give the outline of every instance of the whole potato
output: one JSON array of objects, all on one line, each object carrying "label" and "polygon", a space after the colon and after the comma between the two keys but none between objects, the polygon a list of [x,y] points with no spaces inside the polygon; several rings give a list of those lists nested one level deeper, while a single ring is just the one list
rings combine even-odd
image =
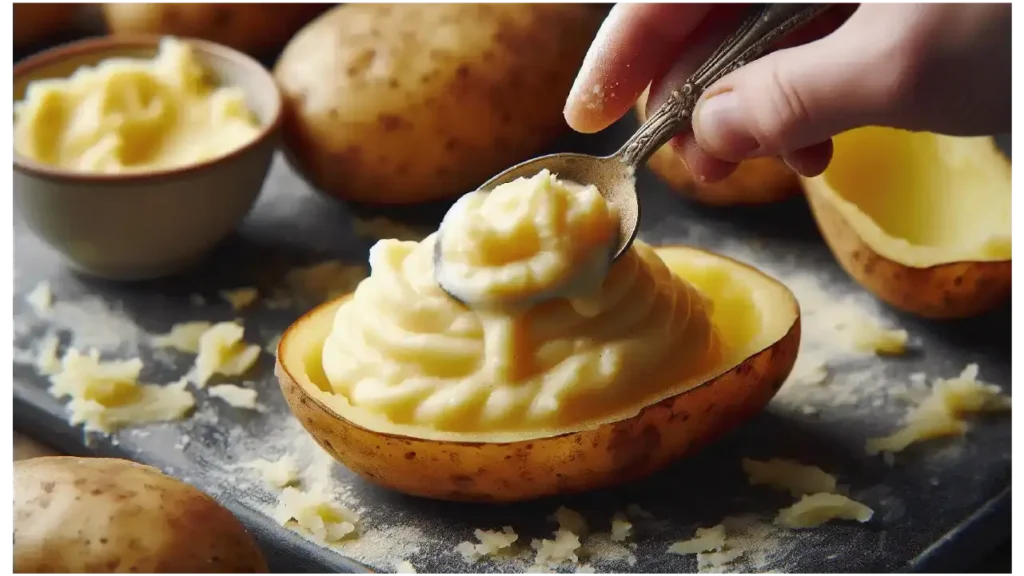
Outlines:
[{"label": "whole potato", "polygon": [[267,572],[267,566],[258,547],[237,519],[226,509],[198,489],[167,476],[151,467],[116,459],[61,457],[44,457],[14,462],[14,572],[186,572]]},{"label": "whole potato", "polygon": [[15,3],[13,7],[13,43],[15,47],[39,41],[45,38],[65,31],[70,28],[75,19],[78,6],[71,4],[54,3],[50,4],[26,3]]},{"label": "whole potato", "polygon": [[300,31],[285,49],[274,71],[286,99],[285,139],[293,163],[318,189],[342,199],[385,204],[420,202],[463,193],[511,165],[537,153],[566,127],[561,111],[577,71],[603,15],[600,10],[581,4],[350,4],[334,8]]},{"label": "whole potato", "polygon": [[262,55],[281,48],[296,32],[327,7],[317,4],[235,4],[205,3],[199,4],[109,3],[103,5],[103,14],[109,30],[113,34],[153,34],[200,38],[223,44],[251,54]]}]

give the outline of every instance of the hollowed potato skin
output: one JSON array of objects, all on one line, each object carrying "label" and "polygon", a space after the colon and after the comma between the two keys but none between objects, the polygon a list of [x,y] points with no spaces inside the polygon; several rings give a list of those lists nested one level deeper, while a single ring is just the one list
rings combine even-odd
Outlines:
[{"label": "hollowed potato skin", "polygon": [[325,450],[351,470],[381,486],[411,495],[454,501],[513,502],[607,487],[647,477],[675,460],[702,447],[760,411],[785,381],[796,359],[800,337],[799,316],[783,338],[721,376],[692,389],[647,407],[633,418],[574,433],[511,443],[480,443],[435,441],[372,432],[340,417],[306,392],[279,361],[275,369],[285,397],[294,415]]},{"label": "hollowed potato skin", "polygon": [[[800,193],[798,176],[777,158],[757,158],[741,162],[734,173],[719,182],[709,183],[697,182],[684,162],[667,143],[657,150],[648,161],[648,167],[672,189],[686,197],[706,205],[715,206],[754,205],[773,203],[785,200]],[[647,91],[638,100],[635,109],[638,119],[642,122],[646,120]]]},{"label": "hollowed potato skin", "polygon": [[957,262],[922,268],[910,267],[882,256],[863,241],[848,223],[836,206],[812,186],[806,186],[807,197],[821,234],[842,268],[864,287],[885,302],[901,310],[931,319],[952,319],[976,316],[993,309],[1008,301],[1011,291],[1011,261],[975,262]]}]

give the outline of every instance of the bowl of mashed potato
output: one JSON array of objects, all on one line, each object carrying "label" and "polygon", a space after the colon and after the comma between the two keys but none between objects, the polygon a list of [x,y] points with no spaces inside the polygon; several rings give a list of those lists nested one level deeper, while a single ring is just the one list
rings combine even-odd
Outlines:
[{"label": "bowl of mashed potato", "polygon": [[37,54],[16,64],[14,74],[14,204],[25,224],[77,271],[114,280],[145,280],[178,273],[201,259],[213,246],[233,232],[254,205],[270,167],[278,139],[282,108],[281,95],[269,72],[255,60],[235,50],[210,42],[162,37],[109,37],[79,41]]}]

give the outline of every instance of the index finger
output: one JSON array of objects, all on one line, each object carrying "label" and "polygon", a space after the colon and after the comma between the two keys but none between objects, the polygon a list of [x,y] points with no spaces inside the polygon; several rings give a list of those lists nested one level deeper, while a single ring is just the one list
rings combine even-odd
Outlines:
[{"label": "index finger", "polygon": [[579,132],[590,133],[602,130],[617,120],[629,110],[652,79],[661,75],[671,66],[691,33],[701,23],[713,6],[708,4],[672,4],[620,3],[613,8],[604,22],[588,52],[564,107],[564,115],[569,125]]}]

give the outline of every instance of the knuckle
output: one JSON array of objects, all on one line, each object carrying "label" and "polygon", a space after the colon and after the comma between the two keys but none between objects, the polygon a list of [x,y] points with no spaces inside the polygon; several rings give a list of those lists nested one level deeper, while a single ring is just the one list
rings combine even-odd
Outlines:
[{"label": "knuckle", "polygon": [[762,96],[755,123],[755,136],[764,152],[781,153],[789,151],[793,146],[793,141],[802,126],[812,121],[811,111],[797,86],[788,79],[781,67],[775,67],[766,78],[768,84]]}]

